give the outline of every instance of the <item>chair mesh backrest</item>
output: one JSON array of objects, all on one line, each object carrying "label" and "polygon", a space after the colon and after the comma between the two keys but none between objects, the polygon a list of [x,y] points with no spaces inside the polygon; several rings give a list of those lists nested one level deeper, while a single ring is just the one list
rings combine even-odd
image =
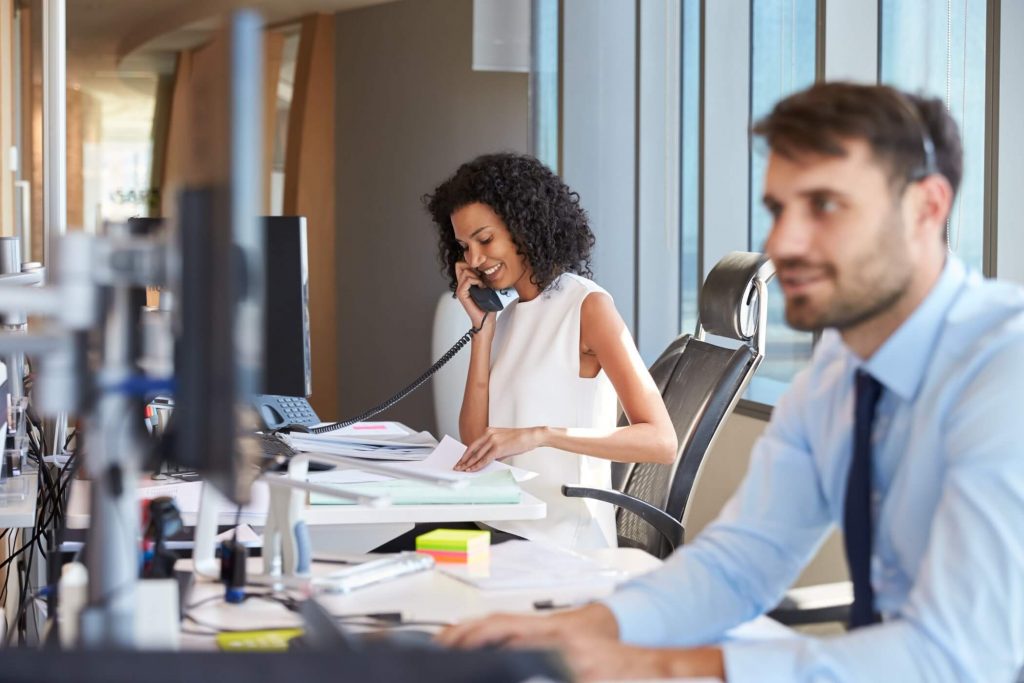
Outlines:
[{"label": "chair mesh backrest", "polygon": [[[676,461],[671,465],[644,463],[633,464],[626,473],[621,491],[666,511],[669,515],[681,521],[696,476],[709,445],[738,393],[755,365],[756,354],[747,344],[733,350],[702,341],[687,334],[677,338],[650,368],[674,424],[679,446]],[[617,512],[617,530],[620,546],[641,548],[659,557],[667,555],[668,549],[660,535],[648,524],[632,513],[620,508]]]}]

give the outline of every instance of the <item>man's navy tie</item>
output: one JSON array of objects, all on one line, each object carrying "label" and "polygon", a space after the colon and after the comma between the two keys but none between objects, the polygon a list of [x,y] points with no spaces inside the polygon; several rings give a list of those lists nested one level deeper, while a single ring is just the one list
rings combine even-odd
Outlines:
[{"label": "man's navy tie", "polygon": [[849,470],[844,511],[844,540],[850,576],[854,587],[854,600],[850,614],[849,628],[855,628],[879,622],[879,618],[874,607],[874,593],[871,580],[872,530],[872,459],[871,436],[877,403],[882,391],[882,385],[868,373],[858,369],[855,380],[855,410],[853,452]]}]

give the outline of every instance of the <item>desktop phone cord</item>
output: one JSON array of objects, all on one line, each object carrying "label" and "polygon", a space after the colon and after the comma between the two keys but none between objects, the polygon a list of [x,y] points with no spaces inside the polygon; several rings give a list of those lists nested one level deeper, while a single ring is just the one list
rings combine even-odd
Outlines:
[{"label": "desktop phone cord", "polygon": [[439,359],[425,372],[403,389],[386,401],[354,418],[343,422],[332,423],[309,429],[310,433],[317,434],[322,434],[338,430],[366,420],[392,407],[418,388],[429,379],[452,358],[467,345],[475,334],[481,331],[489,313],[485,311],[479,327],[472,327]]}]

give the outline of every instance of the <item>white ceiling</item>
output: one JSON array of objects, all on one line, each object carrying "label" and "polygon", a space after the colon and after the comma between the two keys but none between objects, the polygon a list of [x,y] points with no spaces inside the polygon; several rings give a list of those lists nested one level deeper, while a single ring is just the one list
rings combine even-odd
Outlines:
[{"label": "white ceiling", "polygon": [[277,24],[312,13],[333,13],[396,0],[201,0],[66,0],[67,72],[69,85],[93,96],[100,102],[105,137],[118,137],[117,130],[129,138],[147,134],[152,120],[152,98],[159,74],[172,74],[176,52],[198,46],[206,41],[230,11],[243,6],[258,10],[267,24]]}]

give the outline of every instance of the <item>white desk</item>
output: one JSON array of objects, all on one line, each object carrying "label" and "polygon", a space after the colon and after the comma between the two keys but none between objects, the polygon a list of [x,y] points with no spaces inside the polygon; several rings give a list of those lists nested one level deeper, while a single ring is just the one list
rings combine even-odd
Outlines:
[{"label": "white desk", "polygon": [[[576,604],[602,597],[610,592],[612,588],[598,589],[592,584],[586,587],[565,586],[507,591],[483,591],[435,569],[366,587],[347,595],[321,595],[319,600],[332,614],[347,615],[381,612],[402,612],[403,620],[453,623],[497,611],[524,612],[534,611],[533,602],[537,600],[551,600],[558,604]],[[246,628],[291,627],[302,625],[299,616],[280,605],[266,600],[251,599],[237,606],[217,601],[195,607],[190,614],[204,623],[223,628]],[[638,549],[616,548],[586,553],[634,576],[647,572],[661,565],[659,560]],[[224,593],[222,584],[196,582],[189,605]],[[210,649],[216,646],[213,637],[183,634],[182,648]],[[330,573],[340,568],[335,564],[314,563],[314,574]],[[250,560],[253,573],[262,570],[259,561]],[[185,629],[201,629],[185,620]],[[183,560],[178,566],[188,566]],[[426,627],[412,626],[422,631]]]},{"label": "white desk", "polygon": [[[580,604],[603,597],[611,592],[611,588],[600,589],[566,586],[509,591],[483,591],[435,569],[364,588],[347,595],[324,595],[317,597],[325,608],[334,615],[354,615],[385,612],[401,612],[404,621],[453,623],[486,615],[493,612],[534,612],[533,603],[538,600],[551,600],[557,604]],[[280,605],[266,600],[251,599],[237,606],[216,600],[197,606],[188,613],[207,625],[230,629],[292,628],[302,626],[299,616]],[[656,568],[662,564],[659,560],[638,549],[616,548],[585,553],[628,573],[631,578]],[[794,637],[793,631],[763,615],[730,631],[732,637],[755,640]],[[181,648],[206,650],[216,648],[214,636],[182,633]],[[197,583],[190,599],[189,605],[223,594],[223,585],[211,583]],[[338,566],[318,563],[314,565],[314,574],[331,572]],[[440,627],[411,624],[410,629],[437,631]],[[184,628],[190,631],[203,628],[185,619]],[[707,683],[715,679],[684,679],[696,683]]]},{"label": "white desk", "polygon": [[[366,552],[412,529],[416,523],[494,521],[543,519],[546,515],[546,503],[524,491],[518,504],[395,505],[384,507],[373,507],[365,505],[307,505],[304,513],[315,553],[320,556]],[[89,524],[89,481],[75,480],[72,485],[67,515],[67,527],[73,529],[87,528]],[[198,502],[198,482],[168,482],[167,494],[178,499],[185,525],[194,527]],[[254,486],[254,502],[239,518],[239,522],[261,527],[265,523],[267,504],[266,484],[259,482]],[[236,518],[235,507],[227,506],[220,512],[218,522],[222,525],[233,525]]]}]

